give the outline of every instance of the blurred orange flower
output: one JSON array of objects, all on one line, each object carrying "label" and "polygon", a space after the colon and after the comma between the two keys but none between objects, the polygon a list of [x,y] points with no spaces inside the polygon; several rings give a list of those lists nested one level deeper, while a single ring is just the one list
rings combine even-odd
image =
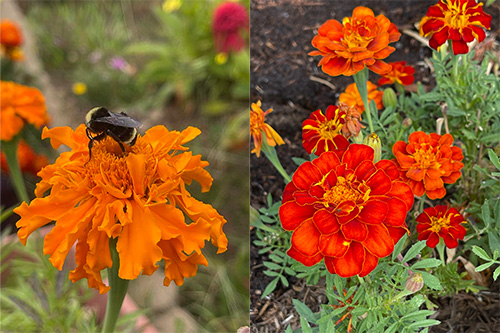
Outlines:
[{"label": "blurred orange flower", "polygon": [[284,142],[280,135],[269,125],[265,123],[265,116],[272,112],[274,109],[269,109],[264,112],[261,108],[261,100],[256,103],[251,103],[250,120],[250,131],[253,138],[254,143],[255,147],[251,152],[256,154],[259,158],[263,142],[263,132],[265,135],[267,144],[274,147],[276,144],[280,145],[284,144]]},{"label": "blurred orange flower", "polygon": [[302,126],[303,132],[303,138],[302,142],[304,148],[307,152],[309,154],[313,153],[318,156],[327,151],[331,151],[337,149],[346,149],[349,143],[345,137],[340,134],[345,122],[346,113],[335,106],[329,105],[324,115],[320,109],[312,113],[309,118],[304,121]]},{"label": "blurred orange flower", "polygon": [[439,243],[439,239],[443,238],[445,245],[449,248],[454,248],[458,246],[458,239],[463,239],[466,233],[466,229],[460,224],[466,223],[463,217],[456,208],[446,206],[444,205],[436,205],[438,206],[426,208],[416,219],[417,223],[418,240],[427,240],[426,245],[429,247],[434,248]]},{"label": "blurred orange flower", "polygon": [[[35,175],[44,167],[48,164],[48,159],[44,155],[40,155],[36,154],[30,146],[22,139],[19,143],[17,150],[17,157],[21,171],[24,173],[30,173]],[[0,156],[0,164],[2,170],[8,173],[9,170],[5,154],[2,152]]]},{"label": "blurred orange flower", "polygon": [[49,118],[46,112],[45,100],[42,94],[38,89],[25,86],[11,82],[0,81],[0,116],[1,140],[6,141],[10,140],[21,131],[26,121],[38,128],[47,123]]},{"label": "blurred orange flower", "polygon": [[382,14],[375,17],[373,11],[366,7],[359,6],[354,9],[352,17],[345,17],[341,23],[334,19],[326,21],[318,30],[318,34],[312,39],[312,45],[319,51],[311,51],[309,55],[320,55],[323,57],[317,66],[322,66],[322,70],[326,73],[332,76],[336,76],[340,75],[351,76],[362,70],[365,66],[379,75],[390,71],[390,66],[382,60],[391,54],[396,48],[387,45],[400,39],[400,34],[396,26]]},{"label": "blurred orange flower", "polygon": [[[361,112],[361,114],[365,110],[363,102],[359,92],[355,83],[351,83],[345,90],[345,92],[341,93],[339,97],[339,101],[345,103],[351,107],[356,106]],[[367,81],[368,102],[370,103],[371,100],[374,100],[378,109],[383,109],[383,104],[382,99],[383,95],[382,91],[377,90],[377,86],[370,81]]]},{"label": "blurred orange flower", "polygon": [[22,60],[23,58],[22,52],[20,51],[19,47],[23,42],[23,37],[20,30],[17,25],[17,24],[9,20],[2,20],[0,24],[0,42],[3,55],[4,54],[9,58],[16,61]]},{"label": "blurred orange flower", "polygon": [[464,157],[460,148],[455,146],[451,146],[453,142],[453,138],[451,134],[439,135],[435,133],[428,134],[420,131],[410,134],[408,142],[400,141],[396,142],[392,149],[396,163],[403,179],[409,184],[415,195],[420,196],[426,194],[431,199],[443,198],[446,193],[444,183],[453,184],[461,175],[461,170],[464,165],[461,161]]},{"label": "blurred orange flower", "polygon": [[213,179],[205,169],[209,162],[202,161],[200,155],[193,155],[184,145],[200,134],[200,129],[189,127],[181,132],[168,130],[163,126],[155,126],[138,138],[134,146],[126,146],[127,153],[123,153],[116,141],[108,137],[94,143],[91,160],[89,162],[88,139],[85,126],[81,125],[75,130],[68,127],[43,128],[42,138],[50,138],[53,147],[57,148],[63,143],[72,149],[61,154],[54,164],[49,165],[37,174],[42,178],[35,190],[36,197],[29,205],[24,202],[13,211],[21,217],[17,223],[19,240],[25,245],[29,235],[37,229],[54,221],[55,225],[44,240],[44,254],[49,254],[52,265],[60,270],[71,247],[76,243],[76,268],[70,272],[70,280],[75,281],[86,277],[90,286],[104,293],[110,288],[102,282],[101,271],[113,265],[108,244],[111,238],[118,238],[116,248],[120,258],[119,277],[128,280],[137,278],[140,274],[151,275],[159,267],[158,262],[164,259],[165,267],[164,284],[168,286],[172,281],[181,286],[185,278],[196,275],[198,265],[208,265],[201,251],[209,238],[221,253],[227,250],[227,239],[222,229],[226,221],[213,207],[195,199],[185,187],[194,181],[200,182],[202,192],[209,191]]},{"label": "blurred orange flower", "polygon": [[340,111],[346,113],[345,120],[345,125],[341,128],[343,136],[348,139],[352,136],[357,137],[361,129],[367,127],[361,124],[362,119],[360,110],[355,106],[350,106],[345,103],[339,102],[338,105]]},{"label": "blurred orange flower", "polygon": [[467,43],[477,39],[479,43],[485,39],[485,33],[483,29],[490,29],[491,21],[492,17],[484,12],[482,8],[483,3],[472,0],[441,0],[435,5],[429,7],[427,13],[420,22],[420,34],[426,37],[430,35],[429,45],[436,50],[448,40],[452,41],[453,54],[464,54],[468,52],[468,48]]},{"label": "blurred orange flower", "polygon": [[388,73],[384,74],[382,78],[379,79],[378,84],[379,86],[388,84],[392,84],[396,82],[403,85],[409,85],[413,83],[415,79],[414,77],[415,69],[411,66],[406,66],[406,61],[400,61],[396,62],[388,63],[391,65],[391,69]]}]

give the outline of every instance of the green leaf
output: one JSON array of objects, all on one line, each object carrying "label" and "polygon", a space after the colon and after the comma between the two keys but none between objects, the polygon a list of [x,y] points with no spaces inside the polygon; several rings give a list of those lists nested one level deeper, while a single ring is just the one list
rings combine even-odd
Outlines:
[{"label": "green leaf", "polygon": [[488,235],[489,245],[492,252],[499,251],[500,251],[500,242],[498,236],[494,233],[490,231],[488,231]]},{"label": "green leaf", "polygon": [[284,287],[288,287],[289,285],[289,283],[285,276],[281,275],[280,276],[280,280]]},{"label": "green leaf", "polygon": [[305,162],[307,162],[307,160],[302,158],[294,157],[292,157],[292,161],[298,166],[299,166]]},{"label": "green leaf", "polygon": [[417,262],[413,265],[411,267],[412,269],[425,268],[430,268],[439,266],[441,264],[441,260],[440,260],[433,258],[428,258]]},{"label": "green leaf", "polygon": [[291,326],[292,325],[288,325],[285,331],[285,333],[293,333]]},{"label": "green leaf", "polygon": [[279,272],[273,271],[267,271],[267,270],[263,272],[266,275],[272,277],[279,277],[281,274]]},{"label": "green leaf", "polygon": [[305,304],[300,301],[296,299],[292,299],[292,301],[294,305],[294,307],[297,312],[301,317],[301,319],[304,318],[309,322],[315,324],[317,320],[316,316],[314,314],[311,309],[308,308]]},{"label": "green leaf", "polygon": [[304,333],[312,333],[312,330],[309,324],[305,318],[301,317],[300,316],[300,320],[302,331]]},{"label": "green leaf", "polygon": [[407,328],[420,328],[432,326],[440,324],[441,322],[437,320],[431,319],[425,319],[427,320],[423,320],[415,322],[407,326]]},{"label": "green leaf", "polygon": [[475,271],[478,272],[482,271],[492,266],[495,263],[492,261],[487,263],[486,263],[479,266],[475,268]]},{"label": "green leaf", "polygon": [[400,254],[403,248],[408,237],[406,233],[401,238],[396,244],[394,247],[394,249],[392,255],[392,261],[396,261],[395,260],[398,254]]},{"label": "green leaf", "polygon": [[488,200],[486,199],[484,203],[481,208],[481,213],[483,221],[486,227],[492,223],[492,220],[490,214],[490,209]]},{"label": "green leaf", "polygon": [[426,285],[430,288],[436,290],[442,290],[443,288],[438,278],[431,274],[427,272],[423,271],[419,271],[417,272],[421,273],[425,284]]},{"label": "green leaf", "polygon": [[486,252],[485,250],[475,245],[472,246],[472,251],[478,256],[484,260],[489,261],[491,261],[492,260]]},{"label": "green leaf", "polygon": [[500,266],[496,268],[493,274],[493,277],[495,281],[496,281],[496,280],[500,274]]},{"label": "green leaf", "polygon": [[426,245],[427,244],[423,241],[422,241],[415,243],[408,251],[405,255],[402,262],[404,263],[407,262],[412,259],[415,258]]},{"label": "green leaf", "polygon": [[499,171],[500,169],[500,162],[499,158],[494,152],[492,149],[488,149],[488,155],[490,160]]},{"label": "green leaf", "polygon": [[424,319],[428,316],[434,313],[434,311],[430,310],[421,310],[419,311],[413,312],[402,317],[401,320],[413,321],[419,319],[419,317],[423,317]]},{"label": "green leaf", "polygon": [[261,297],[262,298],[266,297],[267,296],[272,293],[275,289],[277,285],[278,281],[279,278],[275,278],[268,284],[263,293]]},{"label": "green leaf", "polygon": [[282,267],[281,266],[271,262],[265,262],[262,264],[268,268],[274,270],[281,270]]}]

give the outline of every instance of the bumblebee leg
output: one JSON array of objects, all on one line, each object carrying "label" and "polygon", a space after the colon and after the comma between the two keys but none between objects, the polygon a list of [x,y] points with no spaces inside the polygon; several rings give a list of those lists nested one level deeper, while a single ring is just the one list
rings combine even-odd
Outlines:
[{"label": "bumblebee leg", "polygon": [[123,153],[125,153],[126,152],[124,147],[121,141],[118,136],[114,134],[111,130],[107,129],[105,133],[115,140],[119,145]]}]

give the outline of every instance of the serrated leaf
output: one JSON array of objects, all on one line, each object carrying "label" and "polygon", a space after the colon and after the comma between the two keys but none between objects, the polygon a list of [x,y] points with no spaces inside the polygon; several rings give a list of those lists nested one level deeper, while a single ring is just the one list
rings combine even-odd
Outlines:
[{"label": "serrated leaf", "polygon": [[489,261],[491,261],[492,260],[486,252],[485,250],[475,245],[472,246],[472,251],[478,256],[484,260]]},{"label": "serrated leaf", "polygon": [[489,262],[484,264],[483,264],[475,268],[476,273],[477,272],[480,272],[490,267],[495,263],[493,262]]},{"label": "serrated leaf", "polygon": [[261,297],[262,298],[263,298],[267,296],[272,293],[275,289],[277,285],[279,277],[278,279],[278,277],[274,279],[267,285],[267,286],[264,291]]},{"label": "serrated leaf", "polygon": [[305,304],[300,301],[296,299],[292,299],[292,301],[294,305],[294,307],[297,312],[301,317],[301,318],[305,318],[308,322],[315,324],[317,319],[312,310],[308,308]]},{"label": "serrated leaf", "polygon": [[430,288],[436,290],[442,290],[443,288],[438,278],[431,274],[427,272],[423,271],[417,271],[422,274],[422,277],[424,281],[424,284]]},{"label": "serrated leaf", "polygon": [[488,149],[488,155],[490,160],[499,171],[500,169],[500,162],[499,158],[494,152],[492,149]]},{"label": "serrated leaf", "polygon": [[408,251],[403,258],[403,263],[407,262],[412,259],[415,258],[426,245],[425,241],[422,241],[415,243]]},{"label": "serrated leaf", "polygon": [[430,268],[439,266],[441,264],[441,260],[440,260],[433,258],[428,258],[417,262],[413,265],[411,267],[412,269],[425,268]]}]

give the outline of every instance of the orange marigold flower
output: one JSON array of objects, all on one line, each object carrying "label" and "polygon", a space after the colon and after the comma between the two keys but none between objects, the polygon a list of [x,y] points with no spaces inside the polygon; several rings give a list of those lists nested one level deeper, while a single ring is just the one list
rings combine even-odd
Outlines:
[{"label": "orange marigold flower", "polygon": [[17,25],[17,24],[9,20],[2,20],[0,24],[0,43],[3,47],[8,48],[20,46],[23,42],[23,37],[20,30]]},{"label": "orange marigold flower", "polygon": [[464,157],[460,148],[455,146],[451,146],[453,142],[453,138],[451,134],[439,135],[435,133],[428,134],[419,131],[410,134],[408,142],[399,141],[394,144],[392,150],[402,177],[411,187],[415,195],[420,196],[426,194],[431,199],[443,198],[446,193],[444,183],[453,184],[461,175],[461,170],[464,165],[461,161]]},{"label": "orange marigold flower", "polygon": [[[44,167],[49,163],[48,159],[43,155],[36,154],[30,146],[22,139],[19,143],[17,150],[17,157],[21,171],[24,173],[30,173],[35,175]],[[6,172],[9,172],[8,164],[7,163],[5,154],[2,152],[0,157],[0,161],[1,169]]]},{"label": "orange marigold flower", "polygon": [[126,147],[127,153],[123,153],[116,141],[109,137],[94,143],[90,162],[86,126],[80,125],[75,131],[68,127],[43,128],[42,138],[50,138],[53,147],[57,148],[62,144],[69,146],[71,151],[62,153],[54,163],[41,170],[38,175],[42,178],[35,190],[36,197],[29,205],[24,202],[13,211],[21,217],[17,223],[19,240],[25,245],[29,235],[35,230],[54,221],[55,225],[44,241],[44,254],[49,254],[52,265],[60,270],[71,247],[76,243],[76,268],[70,272],[70,278],[73,282],[87,277],[89,287],[97,288],[103,294],[110,288],[102,282],[101,271],[113,265],[108,244],[111,238],[118,238],[116,248],[120,258],[119,277],[128,280],[137,278],[139,274],[151,275],[159,267],[158,262],[164,259],[165,267],[164,284],[168,286],[172,281],[181,286],[185,278],[196,275],[198,265],[208,265],[201,251],[209,238],[218,249],[219,254],[227,249],[227,239],[222,229],[226,221],[213,207],[195,199],[186,188],[193,180],[199,182],[203,192],[209,191],[213,179],[205,169],[209,162],[202,161],[200,155],[193,155],[184,145],[200,134],[200,129],[189,127],[181,132],[168,130],[163,126],[153,127],[137,138],[135,145]]},{"label": "orange marigold flower", "polygon": [[269,109],[264,112],[261,108],[261,100],[256,103],[252,103],[251,107],[250,116],[250,130],[253,140],[255,147],[251,152],[256,154],[259,158],[263,142],[263,133],[265,134],[266,142],[269,146],[281,145],[285,143],[284,142],[280,135],[269,125],[265,123],[265,116],[272,112],[274,109]]},{"label": "orange marigold flower", "polygon": [[453,54],[464,54],[468,52],[468,48],[467,43],[477,39],[479,43],[485,39],[485,33],[483,29],[490,29],[492,17],[484,12],[482,8],[483,3],[472,0],[441,0],[435,5],[429,7],[427,13],[420,22],[420,34],[426,37],[430,35],[429,45],[436,50],[448,40],[452,41]]},{"label": "orange marigold flower", "polygon": [[312,161],[301,164],[294,174],[291,182],[285,187],[282,204],[279,211],[280,221],[285,230],[293,231],[291,239],[292,246],[287,252],[289,256],[307,266],[315,265],[323,259],[329,272],[344,277],[358,275],[362,277],[368,274],[376,267],[379,259],[389,255],[393,251],[395,243],[408,231],[405,222],[406,216],[413,204],[414,198],[410,187],[399,179],[398,169],[392,161],[384,160],[374,163],[374,150],[366,145],[352,144],[345,150],[338,150],[324,153]]},{"label": "orange marigold flower", "polygon": [[[363,102],[360,94],[355,83],[351,83],[345,90],[345,92],[341,93],[339,97],[339,101],[345,103],[351,107],[356,106],[361,110],[361,114],[365,110]],[[383,104],[382,99],[383,95],[382,91],[377,90],[377,86],[370,81],[367,81],[368,103],[373,99],[376,103],[377,109],[383,109]]]},{"label": "orange marigold flower", "polygon": [[1,140],[6,141],[10,140],[21,131],[25,122],[31,123],[38,128],[48,123],[49,118],[46,112],[45,100],[42,94],[38,89],[25,86],[11,82],[0,81],[0,116]]},{"label": "orange marigold flower", "polygon": [[401,35],[395,25],[387,18],[381,14],[375,17],[373,11],[366,7],[360,6],[354,9],[352,17],[345,17],[341,23],[334,19],[326,21],[319,29],[317,34],[312,41],[312,45],[319,51],[311,51],[309,55],[320,55],[323,57],[317,66],[322,66],[322,70],[326,73],[332,76],[336,76],[340,75],[351,76],[362,70],[366,67],[378,74],[383,74],[390,71],[390,65],[381,60],[390,55],[396,48],[387,45],[398,40]]},{"label": "orange marigold flower", "polygon": [[378,84],[379,86],[387,84],[392,84],[396,82],[402,85],[409,85],[413,83],[415,79],[414,77],[415,69],[411,66],[406,66],[406,61],[399,61],[390,63],[392,69],[388,73],[384,74],[382,78],[379,79]]},{"label": "orange marigold flower", "polygon": [[427,240],[426,245],[429,247],[434,248],[439,242],[439,238],[443,238],[445,243],[448,248],[454,248],[458,246],[458,239],[463,240],[467,230],[460,224],[466,223],[463,217],[456,208],[448,208],[448,206],[442,205],[436,205],[438,206],[426,208],[416,219],[417,223],[418,240]]},{"label": "orange marigold flower", "polygon": [[360,110],[355,106],[350,106],[344,103],[340,102],[339,101],[338,105],[340,112],[345,112],[346,116],[345,117],[345,124],[341,127],[342,135],[348,139],[352,136],[357,137],[362,128],[366,128],[361,122],[362,119]]},{"label": "orange marigold flower", "polygon": [[302,141],[304,149],[310,154],[313,153],[318,156],[327,151],[331,151],[337,149],[346,149],[349,144],[346,138],[341,135],[341,130],[345,122],[346,113],[337,107],[332,105],[327,107],[327,109],[324,115],[320,109],[312,113],[309,118],[304,121],[302,126],[303,130],[303,137]]}]

